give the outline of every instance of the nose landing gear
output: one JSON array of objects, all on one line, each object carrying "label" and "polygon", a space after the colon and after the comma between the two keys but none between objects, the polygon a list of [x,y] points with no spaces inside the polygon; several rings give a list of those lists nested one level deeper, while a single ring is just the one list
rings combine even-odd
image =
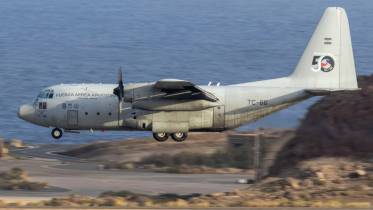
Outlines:
[{"label": "nose landing gear", "polygon": [[52,137],[56,139],[60,139],[62,137],[63,133],[63,131],[59,128],[54,128],[51,133]]}]

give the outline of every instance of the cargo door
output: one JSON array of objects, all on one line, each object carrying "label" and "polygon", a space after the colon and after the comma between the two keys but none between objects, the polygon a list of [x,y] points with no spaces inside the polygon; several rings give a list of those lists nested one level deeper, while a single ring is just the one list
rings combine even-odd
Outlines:
[{"label": "cargo door", "polygon": [[76,110],[68,110],[67,113],[67,124],[69,128],[77,128],[78,126],[78,111]]}]

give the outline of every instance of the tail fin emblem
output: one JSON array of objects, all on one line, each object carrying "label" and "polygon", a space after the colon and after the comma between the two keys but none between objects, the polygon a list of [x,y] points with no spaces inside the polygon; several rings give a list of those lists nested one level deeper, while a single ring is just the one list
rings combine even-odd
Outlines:
[{"label": "tail fin emblem", "polygon": [[335,65],[335,62],[332,56],[326,55],[315,55],[312,60],[312,65],[311,69],[316,72],[320,71],[325,72],[329,72],[333,70]]}]

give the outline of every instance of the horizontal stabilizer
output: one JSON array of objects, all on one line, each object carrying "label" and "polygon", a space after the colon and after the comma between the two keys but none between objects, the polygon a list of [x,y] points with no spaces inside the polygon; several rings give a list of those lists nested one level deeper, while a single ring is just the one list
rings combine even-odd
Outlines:
[{"label": "horizontal stabilizer", "polygon": [[330,95],[336,94],[347,93],[359,91],[362,89],[360,88],[355,88],[353,89],[306,89],[305,91],[311,95],[317,96]]}]

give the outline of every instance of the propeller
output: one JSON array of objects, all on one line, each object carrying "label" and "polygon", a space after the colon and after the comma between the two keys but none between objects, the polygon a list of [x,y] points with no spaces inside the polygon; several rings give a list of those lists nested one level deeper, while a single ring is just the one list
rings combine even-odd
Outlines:
[{"label": "propeller", "polygon": [[117,99],[121,102],[123,101],[124,93],[123,76],[122,72],[122,68],[120,67],[118,71],[118,86],[113,90],[113,94],[114,94],[119,98]]}]

